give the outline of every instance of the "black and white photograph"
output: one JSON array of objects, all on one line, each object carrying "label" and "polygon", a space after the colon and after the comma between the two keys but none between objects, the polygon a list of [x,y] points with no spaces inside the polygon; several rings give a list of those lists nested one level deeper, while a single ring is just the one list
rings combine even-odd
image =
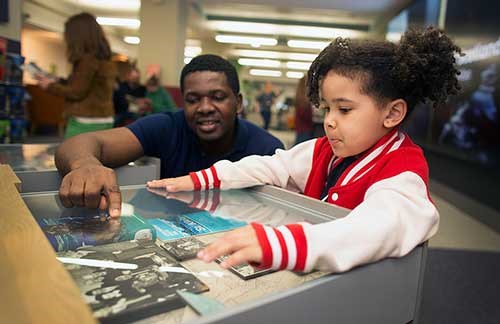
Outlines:
[{"label": "black and white photograph", "polygon": [[193,237],[184,238],[172,241],[162,242],[160,246],[163,248],[178,261],[182,261],[191,259],[196,257],[198,251],[205,247],[205,244],[199,240]]}]

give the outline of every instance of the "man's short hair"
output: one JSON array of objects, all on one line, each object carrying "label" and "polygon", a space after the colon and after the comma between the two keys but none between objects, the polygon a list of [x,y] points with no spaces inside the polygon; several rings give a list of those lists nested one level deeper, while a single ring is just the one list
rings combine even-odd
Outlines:
[{"label": "man's short hair", "polygon": [[240,90],[238,76],[235,68],[230,62],[223,58],[219,56],[211,54],[206,54],[204,55],[200,55],[192,59],[182,70],[180,80],[180,84],[181,92],[184,93],[184,80],[186,76],[190,73],[201,71],[221,72],[225,74],[228,83],[232,90],[235,95],[238,95]]}]

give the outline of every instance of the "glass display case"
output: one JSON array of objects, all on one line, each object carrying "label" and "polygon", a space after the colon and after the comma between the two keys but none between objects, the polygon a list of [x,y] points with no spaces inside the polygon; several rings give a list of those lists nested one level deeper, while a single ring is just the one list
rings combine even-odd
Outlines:
[{"label": "glass display case", "polygon": [[[26,192],[55,191],[59,189],[61,179],[54,162],[54,156],[58,143],[53,143],[49,144],[4,144],[0,145],[0,164],[9,164],[13,170],[22,182],[21,191]],[[142,184],[149,180],[159,178],[159,160],[152,158],[145,158],[116,169],[119,185],[133,185]]]},{"label": "glass display case", "polygon": [[[224,308],[212,314],[200,316],[187,306],[163,313],[154,312],[133,319],[141,323],[177,323],[189,321],[195,323],[305,323],[361,323],[365,322],[386,323],[407,323],[417,318],[425,261],[426,244],[416,248],[404,258],[388,259],[372,264],[360,267],[345,273],[333,275],[318,271],[306,274],[283,271],[274,272],[246,280],[232,271],[224,270],[214,262],[208,264],[194,258],[179,263],[204,283],[209,288],[201,296],[222,304]],[[347,215],[347,210],[278,188],[266,186],[241,190],[171,193],[160,190],[149,190],[143,186],[125,186],[121,188],[123,201],[122,211],[125,217],[138,216],[153,226],[156,231],[156,243],[160,246],[167,240],[179,237],[168,237],[161,239],[158,233],[164,230],[157,222],[181,224],[178,219],[201,214],[216,220],[247,223],[258,222],[274,226],[304,221],[314,224],[331,221]],[[43,218],[64,218],[98,214],[97,210],[67,209],[61,206],[56,192],[21,194],[31,213],[39,222]],[[205,245],[224,234],[216,227],[212,227],[194,218],[189,218],[201,226],[200,232],[186,230],[186,236],[193,235]],[[107,244],[112,234],[107,236],[108,240],[94,244]],[[192,225],[183,225],[187,229]]]}]

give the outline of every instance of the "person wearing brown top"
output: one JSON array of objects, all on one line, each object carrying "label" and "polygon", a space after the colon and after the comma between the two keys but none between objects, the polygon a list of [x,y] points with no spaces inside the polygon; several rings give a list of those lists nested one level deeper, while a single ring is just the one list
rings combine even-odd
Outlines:
[{"label": "person wearing brown top", "polygon": [[39,84],[42,88],[55,95],[65,97],[65,115],[68,119],[65,137],[67,138],[81,133],[112,128],[114,112],[112,96],[115,79],[117,74],[115,65],[111,60],[111,52],[109,44],[100,25],[96,21],[95,17],[87,13],[80,13],[69,18],[65,24],[64,38],[66,43],[68,61],[74,66],[67,81],[55,81],[45,76],[38,76]]}]

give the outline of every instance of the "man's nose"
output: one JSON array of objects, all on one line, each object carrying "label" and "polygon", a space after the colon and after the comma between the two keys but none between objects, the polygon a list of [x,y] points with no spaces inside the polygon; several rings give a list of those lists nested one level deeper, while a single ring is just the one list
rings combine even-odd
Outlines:
[{"label": "man's nose", "polygon": [[209,112],[215,109],[212,102],[210,98],[205,96],[201,98],[199,108],[198,106],[198,111],[203,112]]}]

